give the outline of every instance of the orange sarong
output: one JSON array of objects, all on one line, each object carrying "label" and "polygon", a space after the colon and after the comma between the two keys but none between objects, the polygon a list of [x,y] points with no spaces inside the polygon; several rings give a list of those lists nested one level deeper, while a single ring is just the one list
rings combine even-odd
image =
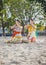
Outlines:
[{"label": "orange sarong", "polygon": [[20,32],[14,31],[12,37],[15,37],[16,35],[22,33]]}]

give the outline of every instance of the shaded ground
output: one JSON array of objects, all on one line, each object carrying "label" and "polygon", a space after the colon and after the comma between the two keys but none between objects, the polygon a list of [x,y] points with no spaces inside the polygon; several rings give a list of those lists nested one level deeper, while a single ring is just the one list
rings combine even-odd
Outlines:
[{"label": "shaded ground", "polygon": [[46,37],[44,36],[42,36],[37,39],[41,39],[39,40],[45,39],[44,42],[40,43],[22,43],[20,44],[21,43],[17,44],[10,44],[4,43],[4,38],[2,37],[0,37],[0,65],[46,65]]}]

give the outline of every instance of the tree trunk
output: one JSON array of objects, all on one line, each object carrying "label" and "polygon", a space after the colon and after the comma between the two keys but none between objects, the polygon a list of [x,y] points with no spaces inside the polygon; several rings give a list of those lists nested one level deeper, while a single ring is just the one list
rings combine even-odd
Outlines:
[{"label": "tree trunk", "polygon": [[[3,37],[5,33],[4,29],[3,20],[3,13],[0,13],[2,25],[3,31]],[[2,0],[0,0],[0,11],[4,10],[3,9],[3,4]]]},{"label": "tree trunk", "polygon": [[2,28],[3,32],[3,37],[5,34],[4,26],[3,22],[3,18],[2,20],[2,26],[3,30]]},{"label": "tree trunk", "polygon": [[24,22],[22,20],[22,24],[23,28],[22,31],[22,35],[24,35]]}]

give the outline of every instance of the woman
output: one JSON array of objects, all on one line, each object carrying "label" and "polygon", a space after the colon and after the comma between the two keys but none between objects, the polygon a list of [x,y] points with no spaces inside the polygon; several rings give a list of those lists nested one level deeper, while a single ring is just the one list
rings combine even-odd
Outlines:
[{"label": "woman", "polygon": [[6,42],[19,42],[17,41],[21,42],[22,41],[22,37],[21,32],[22,32],[22,28],[21,24],[19,20],[16,20],[14,25],[10,27],[13,32],[13,34],[11,38],[11,40],[7,40]]},{"label": "woman", "polygon": [[28,33],[27,38],[30,42],[35,42],[36,41],[36,37],[35,33],[36,29],[35,22],[31,19],[30,18],[30,23],[28,25],[24,25],[26,26],[24,27],[28,29]]}]

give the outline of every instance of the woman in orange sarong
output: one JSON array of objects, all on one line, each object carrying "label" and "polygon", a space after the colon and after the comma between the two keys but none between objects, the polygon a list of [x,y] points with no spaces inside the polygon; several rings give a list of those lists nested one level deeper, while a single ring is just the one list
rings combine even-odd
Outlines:
[{"label": "woman in orange sarong", "polygon": [[22,39],[21,30],[22,32],[22,26],[20,25],[20,21],[18,20],[16,20],[16,24],[12,26],[11,25],[11,29],[13,29],[12,41],[13,40],[17,40],[15,39],[20,40]]},{"label": "woman in orange sarong", "polygon": [[19,20],[16,20],[15,24],[9,28],[11,28],[12,31],[13,29],[13,34],[9,40],[6,40],[5,38],[4,42],[19,42],[17,41],[21,42],[22,40],[22,34],[21,36],[22,27]]}]

